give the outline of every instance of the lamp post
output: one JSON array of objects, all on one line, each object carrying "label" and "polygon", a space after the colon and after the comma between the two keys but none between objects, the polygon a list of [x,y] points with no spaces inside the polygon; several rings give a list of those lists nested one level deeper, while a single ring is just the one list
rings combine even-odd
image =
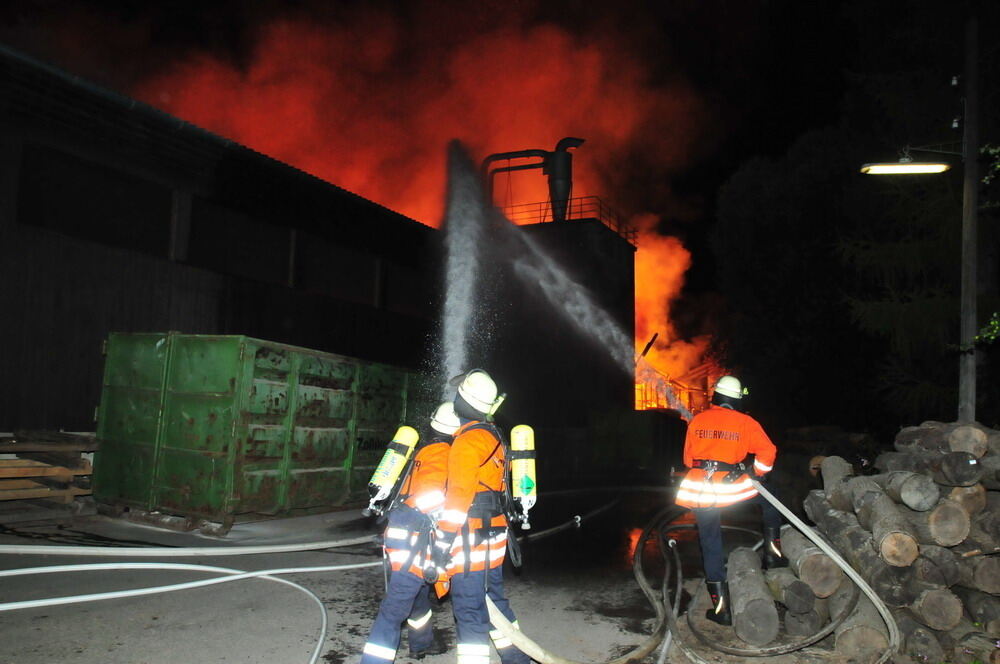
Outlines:
[{"label": "lamp post", "polygon": [[909,150],[961,155],[964,165],[961,258],[959,398],[958,422],[968,423],[975,422],[976,380],[976,357],[974,345],[977,326],[977,241],[979,128],[978,109],[978,21],[972,16],[965,25],[964,102],[964,132],[961,152],[954,152],[927,147],[906,149],[900,162],[864,164],[861,173],[876,175],[883,174],[915,174],[938,173],[948,169],[949,165],[943,162],[914,162],[909,155]]}]

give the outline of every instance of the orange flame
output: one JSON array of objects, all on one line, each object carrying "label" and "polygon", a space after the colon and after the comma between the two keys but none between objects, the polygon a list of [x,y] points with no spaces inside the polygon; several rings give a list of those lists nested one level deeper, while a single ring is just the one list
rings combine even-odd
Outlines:
[{"label": "orange flame", "polygon": [[628,531],[625,558],[626,564],[631,565],[639,539],[643,531],[641,528],[633,528]]},{"label": "orange flame", "polygon": [[[637,370],[636,409],[671,407],[661,391],[671,389],[675,396],[688,410],[697,411],[704,407],[706,379],[722,374],[721,368],[707,355],[711,339],[707,334],[688,340],[680,338],[671,318],[671,303],[680,295],[684,282],[684,275],[691,263],[690,253],[676,237],[660,235],[653,230],[658,219],[653,215],[644,215],[632,220],[639,232],[635,266],[635,335],[636,353],[641,352],[655,332],[659,335]],[[703,375],[696,381],[686,380],[686,375],[701,366]]]}]

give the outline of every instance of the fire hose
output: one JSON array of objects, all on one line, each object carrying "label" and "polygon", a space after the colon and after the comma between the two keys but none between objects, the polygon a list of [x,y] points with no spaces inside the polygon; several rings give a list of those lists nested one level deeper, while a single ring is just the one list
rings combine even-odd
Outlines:
[{"label": "fire hose", "polygon": [[[255,578],[276,582],[292,587],[308,595],[320,607],[321,617],[320,633],[308,664],[316,664],[327,635],[328,625],[327,611],[321,600],[310,590],[296,583],[276,576],[285,574],[336,571],[382,566],[382,561],[377,562],[322,566],[272,569],[249,572],[243,570],[194,564],[150,562],[129,562],[63,565],[0,570],[0,578],[37,574],[46,574],[111,570],[180,570],[218,573],[224,575],[189,582],[109,592],[0,603],[0,612],[117,599],[178,591]],[[158,547],[47,546],[43,545],[0,545],[0,554],[68,555],[102,557],[151,558],[252,555],[256,554],[281,553],[339,548],[374,541],[373,535],[354,538],[309,542],[301,544],[168,548]],[[563,524],[522,537],[526,541],[536,541],[574,527],[580,527],[582,522],[608,510],[619,502],[615,500],[582,516],[577,515]]]},{"label": "fire hose", "polygon": [[328,625],[327,611],[322,601],[310,590],[294,582],[279,578],[274,575],[308,572],[341,570],[380,566],[381,562],[329,566],[294,568],[282,568],[249,572],[242,570],[203,565],[176,563],[104,563],[76,565],[49,566],[8,570],[0,570],[0,577],[5,577],[34,574],[43,574],[101,570],[158,569],[204,571],[227,575],[194,581],[169,585],[75,596],[69,596],[4,603],[0,604],[0,611],[47,607],[61,604],[80,603],[177,591],[252,578],[259,578],[284,584],[297,589],[308,595],[319,606],[321,614],[320,634],[308,664],[316,664],[326,637]]},{"label": "fire hose", "polygon": [[[631,652],[605,664],[625,664],[648,656],[662,643],[665,630],[688,657],[699,664],[709,664],[684,644],[680,637],[676,619],[683,580],[679,557],[674,541],[665,539],[665,532],[689,526],[689,524],[669,524],[684,511],[672,506],[661,511],[646,526],[633,554],[633,571],[641,590],[653,606],[657,621],[651,637]],[[295,587],[310,595],[322,608],[322,603],[311,592],[295,583],[272,576],[281,574],[349,569],[378,566],[381,562],[344,565],[279,569],[250,572],[226,568],[168,563],[118,563],[40,567],[0,571],[0,576],[65,572],[95,569],[187,569],[218,572],[225,576],[167,586],[0,604],[0,611],[100,600],[173,591],[251,578],[262,578]],[[699,633],[688,618],[693,633],[713,648],[731,654],[746,656],[769,656],[800,650],[832,632],[852,611],[860,588],[871,600],[887,624],[890,644],[876,664],[882,664],[898,649],[900,638],[898,628],[884,604],[862,578],[828,545],[757,482],[752,480],[758,491],[794,525],[836,562],[855,584],[851,599],[840,616],[818,633],[797,643],[765,649],[733,649],[714,643]],[[347,546],[372,541],[374,537],[366,536],[352,539],[285,545],[225,547],[204,547],[165,549],[157,547],[80,547],[0,545],[0,553],[66,555],[141,557],[184,557],[214,555],[242,555],[325,549]],[[659,598],[645,577],[642,565],[642,554],[646,541],[658,529],[660,554],[667,560],[667,547],[672,551],[676,573],[675,602],[671,609],[669,602],[669,564],[666,569]],[[487,596],[486,601],[492,623],[520,649],[541,664],[581,664],[548,652],[512,625]],[[558,533],[612,507],[616,500],[581,517],[577,516],[563,524],[524,538],[535,540]],[[327,630],[326,616],[324,607],[320,638],[309,664],[315,664]],[[661,663],[667,652],[664,648],[660,659]]]},{"label": "fire hose", "polygon": [[[201,571],[218,573],[225,575],[190,582],[120,591],[12,602],[0,603],[0,612],[76,603],[90,602],[170,592],[253,578],[276,582],[292,587],[308,595],[321,609],[321,624],[319,637],[308,664],[317,664],[328,627],[326,607],[314,593],[301,585],[275,576],[283,574],[345,570],[381,566],[379,562],[327,566],[273,569],[248,572],[243,570],[201,565],[176,563],[108,563],[50,566],[4,570],[0,570],[0,577],[102,570],[152,570],[156,569]],[[0,545],[0,554],[78,555],[83,556],[148,558],[251,555],[266,553],[281,553],[338,548],[374,541],[373,535],[354,538],[283,545],[272,545],[169,548],[157,547],[46,546],[42,545]]]},{"label": "fire hose", "polygon": [[[683,643],[676,621],[682,584],[679,555],[672,539],[665,545],[664,533],[679,528],[680,524],[662,526],[667,515],[673,514],[671,521],[684,511],[672,506],[660,511],[647,525],[637,543],[633,558],[633,570],[637,583],[655,611],[657,621],[651,636],[646,642],[624,656],[611,660],[604,664],[624,664],[638,660],[650,654],[663,640],[663,631],[665,626],[673,641],[687,657],[698,664],[710,664]],[[853,611],[861,591],[869,598],[886,624],[889,636],[888,645],[875,664],[883,664],[898,650],[901,640],[899,630],[888,608],[869,585],[833,548],[782,504],[755,479],[751,478],[753,485],[764,498],[778,509],[781,514],[834,561],[854,583],[850,599],[839,616],[818,632],[795,643],[768,648],[748,649],[729,648],[713,642],[693,627],[690,608],[688,612],[688,623],[694,633],[702,642],[724,653],[743,656],[772,656],[800,650],[832,633]],[[670,608],[668,591],[669,565],[665,573],[661,598],[657,597],[646,579],[642,566],[642,550],[651,533],[660,528],[659,542],[661,553],[667,561],[665,546],[672,550],[677,576],[674,608]],[[492,624],[523,652],[541,664],[584,664],[547,651],[511,624],[487,596],[486,602]],[[660,657],[661,663],[665,657],[665,648]]]},{"label": "fire hose", "polygon": [[374,541],[374,536],[368,535],[349,539],[320,541],[281,545],[253,545],[202,547],[124,547],[78,546],[18,545],[0,545],[0,555],[7,554],[60,555],[108,557],[128,557],[163,558],[248,555],[282,553],[329,549],[350,546]]}]

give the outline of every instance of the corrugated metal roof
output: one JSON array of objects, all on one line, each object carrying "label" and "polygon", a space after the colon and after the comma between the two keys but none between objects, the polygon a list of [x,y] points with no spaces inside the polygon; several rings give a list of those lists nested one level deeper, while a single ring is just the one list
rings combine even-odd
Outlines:
[{"label": "corrugated metal roof", "polygon": [[113,152],[118,159],[153,170],[169,180],[235,206],[270,217],[274,223],[334,234],[342,241],[361,246],[379,246],[380,252],[404,256],[431,237],[433,229],[383,206],[305,172],[134,99],[105,88],[0,44],[0,116],[15,126],[70,137],[78,145],[100,146],[101,150]]}]

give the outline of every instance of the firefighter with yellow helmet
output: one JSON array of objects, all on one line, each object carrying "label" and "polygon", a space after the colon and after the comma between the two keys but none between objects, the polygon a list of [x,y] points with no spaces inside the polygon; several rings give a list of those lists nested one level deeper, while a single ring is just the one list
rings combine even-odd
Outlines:
[{"label": "firefighter with yellow helmet", "polygon": [[[711,407],[694,416],[688,425],[683,454],[684,463],[689,469],[679,486],[675,501],[677,505],[691,508],[696,519],[702,552],[706,581],[713,606],[706,614],[707,619],[728,626],[732,621],[721,534],[721,509],[754,498],[761,504],[765,529],[765,567],[785,567],[788,563],[780,551],[781,516],[773,506],[760,498],[749,477],[749,472],[761,478],[772,469],[778,451],[757,420],[743,412],[742,399],[746,391],[735,376],[723,376],[716,382]],[[748,462],[748,455],[754,455],[752,464]]]},{"label": "firefighter with yellow helmet", "polygon": [[[507,470],[512,456],[501,432],[492,422],[492,417],[504,399],[491,376],[485,371],[477,369],[462,375],[454,403],[461,425],[456,433],[449,457],[447,492],[435,547],[440,562],[447,565],[450,577],[453,610],[456,622],[458,664],[489,664],[491,638],[503,664],[528,664],[531,660],[498,630],[492,629],[485,602],[487,594],[504,615],[517,626],[516,618],[504,594],[502,568],[509,544],[513,555],[516,551],[516,539],[508,537],[507,507],[505,503]],[[525,494],[523,505],[534,498]]]},{"label": "firefighter with yellow helmet", "polygon": [[[429,654],[442,654],[444,650],[441,644],[435,643],[431,621],[430,583],[434,582],[439,594],[443,595],[447,587],[443,579],[439,578],[431,560],[433,525],[444,505],[449,456],[453,435],[460,425],[452,401],[441,403],[431,418],[430,425],[434,434],[425,444],[417,445],[408,474],[403,477],[397,505],[390,510],[384,537],[384,552],[391,568],[385,596],[363,650],[361,664],[385,664],[393,662],[399,644],[402,621],[407,620],[410,657],[420,659]],[[391,445],[389,452],[405,453],[405,449]],[[381,477],[377,469],[373,480]]]}]

